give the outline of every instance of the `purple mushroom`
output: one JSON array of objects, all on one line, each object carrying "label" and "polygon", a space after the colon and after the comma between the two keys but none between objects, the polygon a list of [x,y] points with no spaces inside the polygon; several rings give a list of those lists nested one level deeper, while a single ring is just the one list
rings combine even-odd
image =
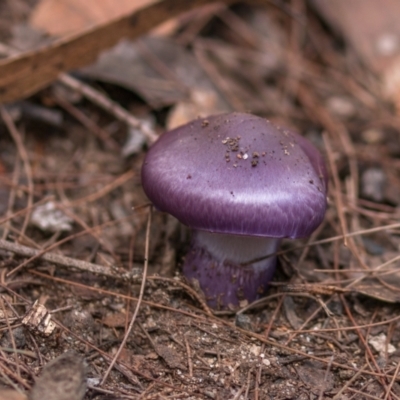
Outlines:
[{"label": "purple mushroom", "polygon": [[219,309],[234,308],[257,299],[263,295],[274,273],[276,265],[276,252],[282,238],[300,238],[309,236],[321,223],[326,209],[327,171],[321,154],[308,140],[290,130],[278,126],[263,118],[249,114],[235,112],[196,120],[163,134],[151,148],[146,156],[142,170],[142,182],[145,193],[158,209],[169,213],[193,230],[191,247],[185,259],[183,273],[189,281],[197,280],[210,306]]}]

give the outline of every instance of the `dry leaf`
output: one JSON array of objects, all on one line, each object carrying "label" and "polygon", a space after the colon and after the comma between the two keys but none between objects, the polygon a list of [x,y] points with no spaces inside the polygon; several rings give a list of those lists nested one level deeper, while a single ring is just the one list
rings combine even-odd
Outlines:
[{"label": "dry leaf", "polygon": [[168,116],[166,125],[168,129],[173,129],[181,125],[185,124],[194,119],[201,117],[206,117],[212,114],[216,114],[231,111],[230,107],[225,102],[216,90],[198,88],[200,87],[191,89],[190,97],[176,104],[171,110]]},{"label": "dry leaf", "polygon": [[44,305],[40,304],[38,300],[37,300],[28,311],[24,317],[21,322],[23,326],[25,326],[31,331],[42,335],[46,337],[50,336],[54,331],[56,324],[52,321],[52,317]]},{"label": "dry leaf", "polygon": [[385,70],[400,53],[400,26],[398,17],[400,13],[400,2],[397,0],[381,0],[378,8],[376,0],[337,0],[333,2],[329,0],[312,0],[312,2],[317,9],[327,20],[345,39],[374,71],[381,72]]},{"label": "dry leaf", "polygon": [[353,286],[352,288],[353,292],[361,294],[366,296],[372,298],[385,302],[392,303],[400,303],[400,296],[397,290],[392,290],[391,288],[384,286],[380,281],[373,279],[364,279],[361,283]]},{"label": "dry leaf", "polygon": [[[208,76],[199,65],[195,57],[181,45],[168,38],[160,37],[146,37],[137,42],[122,41],[115,47],[101,55],[96,63],[79,71],[87,77],[119,85],[140,94],[153,108],[159,108],[175,104],[179,101],[187,101],[189,97],[202,109],[206,108],[207,115],[221,111],[227,111],[228,107],[226,103],[218,94],[213,83]],[[208,102],[201,95],[196,95],[197,91],[209,93],[214,98]],[[201,112],[195,112],[193,118],[189,118],[185,122],[198,116]],[[161,64],[167,72],[156,67]]]},{"label": "dry leaf", "polygon": [[[189,2],[185,0],[164,0],[150,5],[131,14],[126,15],[79,34],[59,40],[36,51],[29,52],[0,61],[0,103],[11,102],[28,96],[43,88],[57,78],[60,73],[81,67],[89,64],[95,60],[100,52],[114,45],[123,37],[136,38],[152,29],[161,23],[182,13],[211,2],[213,0],[193,0]],[[239,0],[220,0],[226,4],[233,4]],[[261,0],[251,0],[255,3],[264,2]]]},{"label": "dry leaf", "polygon": [[381,0],[378,7],[376,0],[338,0],[334,1],[328,0],[312,0],[313,4],[321,14],[344,38],[355,50],[367,65],[374,71],[380,74],[383,79],[383,93],[400,105],[400,26],[399,22],[400,4],[399,0]]},{"label": "dry leaf", "polygon": [[[106,315],[102,320],[103,324],[109,327],[116,328],[124,327],[126,326],[127,318],[126,314],[122,313],[115,313]],[[132,316],[130,315],[128,320],[130,320]]]},{"label": "dry leaf", "polygon": [[[112,0],[103,0],[100,2],[97,0],[87,0],[83,2],[80,0],[42,0],[37,6],[32,13],[29,22],[32,27],[46,33],[48,35],[61,37],[79,32],[96,25],[106,23],[111,20],[133,12],[156,2],[156,0],[120,0],[116,2]],[[162,23],[154,31],[159,34],[168,34],[174,31],[178,27],[177,19]]]},{"label": "dry leaf", "polygon": [[42,0],[33,11],[30,20],[30,24],[34,27],[55,36],[62,36],[74,33],[99,24],[107,22],[111,20],[133,12],[155,2],[155,0],[104,0],[100,1],[96,0]]},{"label": "dry leaf", "polygon": [[35,384],[30,395],[30,400],[82,400],[85,394],[86,388],[86,366],[82,357],[74,352],[67,352],[46,364]]},{"label": "dry leaf", "polygon": [[172,347],[157,344],[156,346],[155,344],[155,349],[158,355],[165,361],[169,368],[175,369],[178,368],[182,370],[186,370],[186,368],[184,364],[184,362],[178,352]]},{"label": "dry leaf", "polygon": [[6,390],[0,390],[0,400],[27,400],[27,396],[25,394],[12,390],[8,390],[4,389]]}]

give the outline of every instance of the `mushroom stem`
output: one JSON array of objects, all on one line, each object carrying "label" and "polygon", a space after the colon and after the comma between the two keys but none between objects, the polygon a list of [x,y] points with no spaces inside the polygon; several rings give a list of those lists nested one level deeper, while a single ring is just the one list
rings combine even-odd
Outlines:
[{"label": "mushroom stem", "polygon": [[[254,237],[211,233],[204,231],[194,231],[190,250],[186,256],[183,268],[184,275],[190,281],[197,280],[200,287],[204,293],[209,306],[218,309],[237,308],[242,301],[252,302],[263,295],[274,273],[276,265],[276,252],[282,239],[278,238]],[[252,263],[251,261],[264,257],[264,259]]]}]

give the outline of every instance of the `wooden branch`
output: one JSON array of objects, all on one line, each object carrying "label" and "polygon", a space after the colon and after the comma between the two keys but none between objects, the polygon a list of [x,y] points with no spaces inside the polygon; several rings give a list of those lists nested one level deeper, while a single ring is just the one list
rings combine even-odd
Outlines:
[{"label": "wooden branch", "polygon": [[32,257],[36,256],[48,262],[68,267],[72,267],[80,270],[118,279],[129,279],[131,274],[126,271],[119,271],[114,269],[72,258],[49,252],[42,254],[42,250],[38,250],[12,242],[0,239],[0,249],[8,251],[26,257]]}]

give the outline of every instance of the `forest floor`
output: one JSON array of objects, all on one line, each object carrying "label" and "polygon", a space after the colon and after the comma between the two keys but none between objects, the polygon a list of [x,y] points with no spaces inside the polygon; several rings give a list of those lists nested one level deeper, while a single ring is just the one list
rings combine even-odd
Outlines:
[{"label": "forest floor", "polygon": [[[102,54],[97,63],[76,70],[31,95],[0,107],[0,384],[9,391],[0,398],[32,399],[81,399],[87,382],[86,399],[217,399],[221,400],[400,399],[400,277],[399,268],[400,230],[400,119],[397,108],[382,96],[379,78],[307,0],[267,3],[263,6],[212,4],[174,19],[173,23],[135,41],[126,40]],[[220,312],[208,309],[201,294],[186,282],[179,271],[191,233],[171,216],[152,210],[141,186],[140,174],[143,158],[156,135],[198,116],[231,111],[250,111],[296,130],[313,142],[325,156],[330,175],[328,209],[323,223],[309,239],[284,241],[279,255],[279,267],[265,299],[236,311]],[[36,34],[29,21],[39,1],[15,0],[0,4],[0,51],[5,60],[16,49],[21,52],[46,44],[49,38]],[[57,397],[53,378],[58,374],[67,377],[71,384],[69,397]],[[75,81],[95,91],[95,99],[73,85]],[[127,114],[117,113],[110,100],[122,107]],[[47,364],[66,352],[62,363]],[[39,375],[36,392],[29,392]]]}]

